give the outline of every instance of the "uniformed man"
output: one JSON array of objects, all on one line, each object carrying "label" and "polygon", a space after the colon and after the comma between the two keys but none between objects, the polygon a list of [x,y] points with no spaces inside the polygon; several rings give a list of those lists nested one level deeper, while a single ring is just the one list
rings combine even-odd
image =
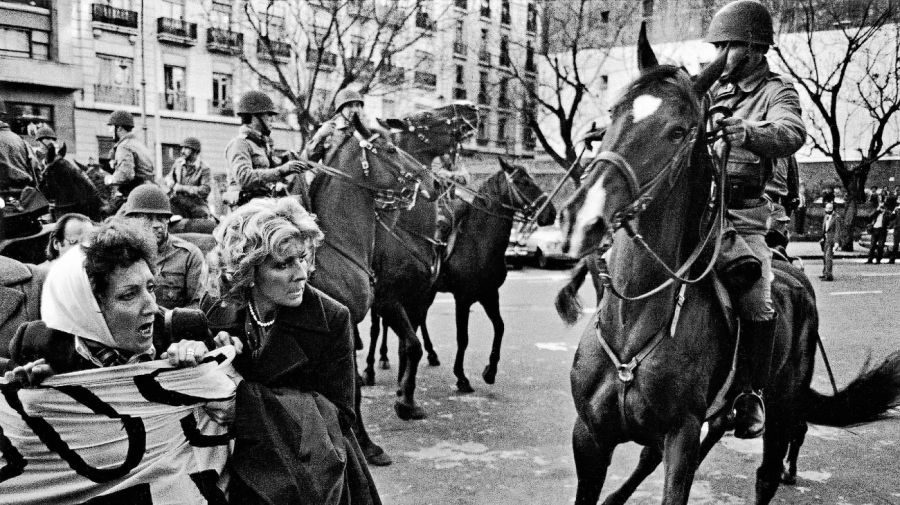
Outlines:
[{"label": "uniformed man", "polygon": [[[741,438],[753,438],[763,434],[765,418],[762,390],[769,379],[776,321],[770,286],[772,255],[764,240],[772,206],[763,196],[778,160],[790,157],[803,145],[806,135],[798,95],[791,82],[770,70],[765,54],[774,42],[771,15],[765,6],[753,0],[738,0],[727,5],[717,12],[711,22],[706,38],[707,42],[714,44],[719,54],[727,53],[727,62],[719,83],[710,90],[713,106],[724,105],[733,110],[733,116],[719,120],[731,149],[727,168],[729,197],[727,216],[739,236],[761,262],[761,275],[754,283],[735,294],[741,321],[741,335],[736,385],[741,391],[734,403],[735,435]],[[722,150],[723,144],[720,140],[716,147]]]},{"label": "uniformed man", "polygon": [[169,200],[161,188],[150,183],[134,188],[119,213],[127,217],[139,219],[152,228],[157,240],[158,252],[156,264],[156,300],[158,305],[170,309],[182,307],[198,308],[201,294],[201,282],[205,272],[205,268],[202,254],[198,247],[184,240],[169,234],[168,227],[172,212]]},{"label": "uniformed man", "polygon": [[11,130],[10,125],[4,122],[6,111],[4,102],[0,99],[0,191],[9,196],[16,196],[25,186],[35,186],[37,182],[37,173],[40,168],[37,162],[35,155],[30,147],[21,137]]},{"label": "uniformed man", "polygon": [[338,92],[335,98],[335,114],[328,120],[323,123],[310,140],[307,150],[309,160],[328,164],[333,153],[341,144],[346,137],[352,134],[350,128],[354,117],[359,117],[363,112],[364,103],[362,95],[358,92],[347,87]]},{"label": "uniformed man", "polygon": [[114,213],[128,197],[133,189],[144,183],[155,183],[155,173],[151,155],[149,149],[138,140],[132,132],[134,125],[133,117],[128,111],[118,110],[111,114],[107,125],[111,126],[116,143],[111,154],[111,166],[114,171],[105,178],[106,185],[111,187],[111,199],[109,212]]},{"label": "uniformed man", "polygon": [[174,162],[171,172],[167,175],[166,180],[173,212],[185,218],[192,218],[201,219],[210,217],[207,199],[211,191],[211,170],[200,157],[201,144],[198,138],[188,137],[181,143],[181,156]]},{"label": "uniformed man", "polygon": [[45,162],[47,153],[51,146],[56,147],[57,136],[52,128],[44,124],[37,129],[35,133],[35,139],[38,144],[35,149],[35,153],[37,158],[41,163]]},{"label": "uniformed man", "polygon": [[304,179],[300,176],[306,165],[301,161],[292,160],[278,166],[274,166],[270,144],[271,120],[276,113],[273,101],[265,94],[259,91],[250,91],[243,94],[237,104],[236,111],[241,120],[241,125],[238,135],[226,145],[227,189],[223,199],[226,204],[233,206],[240,205],[255,197],[271,196],[279,182],[288,187],[303,183]]},{"label": "uniformed man", "polygon": [[[41,292],[46,273],[45,269],[29,264],[25,264],[0,254],[0,374],[7,369],[9,354],[9,344],[19,326],[23,323],[40,319],[40,306]],[[5,238],[4,232],[2,204],[0,200],[0,243]]]}]

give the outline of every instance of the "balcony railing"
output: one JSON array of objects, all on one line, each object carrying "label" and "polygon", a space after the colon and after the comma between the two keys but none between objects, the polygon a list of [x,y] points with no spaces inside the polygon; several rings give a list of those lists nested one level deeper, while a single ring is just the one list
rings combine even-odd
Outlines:
[{"label": "balcony railing", "polygon": [[314,66],[318,64],[320,69],[329,70],[335,67],[337,63],[337,57],[336,53],[325,51],[322,55],[320,63],[319,58],[319,50],[315,47],[308,47],[306,51],[306,58],[307,66]]},{"label": "balcony railing", "polygon": [[492,17],[491,16],[491,8],[487,5],[483,4],[480,9],[480,13],[481,17],[488,18]]},{"label": "balcony railing", "polygon": [[196,43],[197,37],[197,24],[178,19],[163,17],[157,18],[157,28],[158,38],[165,41],[192,45]]},{"label": "balcony railing", "polygon": [[161,102],[166,109],[175,111],[194,112],[194,101],[193,97],[188,97],[185,92],[171,91],[167,91],[160,94],[160,98]]},{"label": "balcony railing", "polygon": [[467,53],[467,44],[460,42],[453,42],[453,49],[454,55],[459,56],[465,57]]},{"label": "balcony railing", "polygon": [[99,84],[94,84],[94,98],[95,102],[113,103],[118,104],[135,106],[140,104],[140,91],[129,87],[125,87]]},{"label": "balcony railing", "polygon": [[233,103],[230,99],[220,99],[218,100],[212,99],[208,100],[207,107],[208,114],[224,116],[233,116],[235,115]]},{"label": "balcony railing", "polygon": [[219,28],[207,28],[207,48],[209,51],[218,52],[229,54],[236,54],[241,52],[243,48],[243,34],[241,33]]},{"label": "balcony railing", "polygon": [[479,52],[479,64],[487,65],[491,65],[491,56],[490,52],[486,49],[481,49]]},{"label": "balcony railing", "polygon": [[454,88],[453,92],[453,96],[454,100],[466,100],[467,98],[467,93],[466,89],[462,88]]},{"label": "balcony railing", "polygon": [[265,39],[259,39],[257,42],[257,57],[270,58],[274,55],[277,58],[290,58],[292,49],[291,45],[289,43],[278,41],[268,41],[268,45]]},{"label": "balcony railing", "polygon": [[402,85],[405,81],[405,69],[404,67],[388,65],[383,65],[380,72],[381,74],[381,81],[386,84],[396,86]]},{"label": "balcony railing", "polygon": [[138,13],[135,11],[117,8],[104,4],[95,4],[92,4],[92,21],[97,22],[106,23],[112,25],[130,28],[137,29],[138,25]]},{"label": "balcony railing", "polygon": [[480,105],[490,105],[490,98],[487,93],[483,92],[479,92],[477,98],[477,103]]},{"label": "balcony railing", "polygon": [[420,71],[416,71],[414,75],[414,83],[421,86],[428,88],[432,88],[436,87],[437,78],[436,74],[428,72]]}]

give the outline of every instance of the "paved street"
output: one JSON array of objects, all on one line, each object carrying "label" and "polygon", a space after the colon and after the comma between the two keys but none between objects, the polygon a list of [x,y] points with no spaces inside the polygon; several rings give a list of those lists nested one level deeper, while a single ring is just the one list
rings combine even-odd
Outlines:
[{"label": "paved street", "polygon": [[[430,314],[429,323],[442,364],[438,369],[423,365],[419,377],[419,400],[430,416],[424,421],[402,422],[393,415],[393,372],[379,371],[376,387],[364,388],[365,416],[375,439],[395,458],[392,467],[372,469],[385,504],[563,504],[572,502],[576,482],[570,444],[571,427],[575,416],[568,379],[572,357],[588,316],[576,328],[566,329],[553,311],[552,299],[568,273],[563,270],[525,270],[511,272],[500,296],[507,330],[496,385],[486,386],[479,375],[487,360],[491,336],[490,323],[478,305],[471,319],[471,341],[467,357],[467,372],[477,392],[462,396],[455,391],[452,363],[455,350],[452,297],[440,295]],[[900,456],[900,412],[894,412],[894,418],[847,430],[812,426],[800,455],[798,486],[780,488],[773,504],[900,504],[900,473],[896,464]],[[819,283],[820,261],[807,259],[806,268],[816,288],[822,323],[820,330],[840,386],[850,381],[870,354],[876,362],[900,346],[898,304],[900,297],[900,265],[865,265],[862,259],[842,259],[835,264],[835,283]],[[761,456],[761,441],[744,441],[726,437],[699,469],[692,491],[691,504],[752,504],[755,471]],[[640,447],[631,443],[616,450],[605,492],[617,485],[635,466]],[[663,475],[660,468],[639,488],[631,504],[659,504]],[[821,361],[817,360],[814,388],[822,392],[830,389]],[[391,339],[391,360],[396,366],[396,338]],[[581,294],[593,303],[593,296],[586,288]]]}]

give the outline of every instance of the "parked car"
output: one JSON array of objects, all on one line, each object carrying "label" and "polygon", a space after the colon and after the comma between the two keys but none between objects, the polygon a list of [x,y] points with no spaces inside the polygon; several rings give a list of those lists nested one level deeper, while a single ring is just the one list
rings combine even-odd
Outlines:
[{"label": "parked car", "polygon": [[531,262],[540,268],[546,268],[554,264],[571,263],[577,261],[575,257],[563,252],[562,247],[564,240],[563,232],[559,226],[555,224],[537,228],[532,234],[524,233],[516,226],[512,232],[506,254],[507,262],[516,265],[520,265],[525,262]]}]

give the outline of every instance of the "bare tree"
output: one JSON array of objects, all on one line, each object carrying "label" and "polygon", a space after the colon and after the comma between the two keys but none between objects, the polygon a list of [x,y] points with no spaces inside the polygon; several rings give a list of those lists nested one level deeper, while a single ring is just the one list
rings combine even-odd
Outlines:
[{"label": "bare tree", "polygon": [[[786,72],[790,74],[813,105],[812,110],[806,110],[810,142],[813,148],[832,159],[837,174],[848,195],[841,246],[845,250],[852,250],[852,224],[858,210],[858,204],[864,200],[864,189],[871,167],[900,145],[896,130],[890,128],[900,107],[900,74],[897,63],[900,52],[900,41],[895,8],[891,0],[804,0],[774,2],[773,11],[780,12],[780,40],[774,51]],[[847,155],[851,148],[858,153],[859,161],[848,161]]]},{"label": "bare tree", "polygon": [[306,135],[331,114],[333,107],[333,98],[338,91],[352,85],[365,94],[389,89],[395,91],[409,85],[405,77],[406,67],[394,62],[403,58],[414,66],[418,63],[409,53],[418,40],[432,35],[436,25],[436,17],[428,0],[387,1],[383,0],[243,0],[240,13],[257,40],[256,58],[240,53],[241,61],[264,83],[287,99],[293,106],[301,132]]},{"label": "bare tree", "polygon": [[[635,27],[634,16],[641,2],[613,2],[611,6],[602,7],[606,3],[595,0],[557,0],[544,2],[543,30],[545,34],[544,48],[532,48],[529,42],[517,43],[519,57],[511,60],[510,71],[523,98],[524,122],[533,132],[544,151],[563,169],[569,169],[577,160],[576,144],[581,140],[576,137],[580,109],[587,99],[594,98],[603,85],[600,71],[612,48],[623,43],[622,35],[626,29]],[[576,167],[570,176],[576,185],[580,184],[581,167]],[[551,118],[550,124],[542,123],[545,118]]]}]

